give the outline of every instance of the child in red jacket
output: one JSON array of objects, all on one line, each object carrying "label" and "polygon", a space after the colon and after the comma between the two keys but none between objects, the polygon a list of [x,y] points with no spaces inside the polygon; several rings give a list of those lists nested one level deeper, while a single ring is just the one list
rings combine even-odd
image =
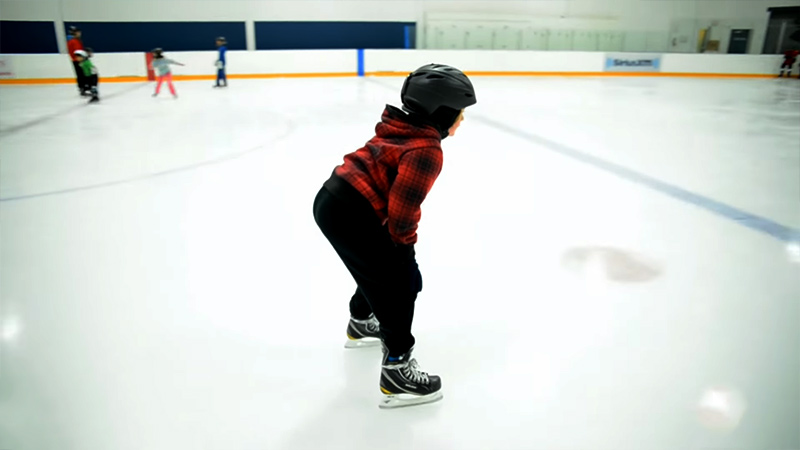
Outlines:
[{"label": "child in red jacket", "polygon": [[440,377],[421,371],[411,355],[415,341],[411,331],[416,296],[422,290],[422,279],[415,257],[416,230],[421,216],[420,207],[442,169],[443,159],[441,139],[454,135],[463,118],[463,109],[476,103],[475,93],[469,78],[459,70],[446,65],[430,64],[417,69],[406,78],[401,92],[402,110],[388,105],[376,127],[376,135],[360,149],[345,156],[343,165],[337,166],[316,196],[313,211],[316,222],[358,284],[350,303],[351,318],[347,330],[347,348],[383,344],[383,356],[380,387],[385,396],[379,406],[388,408],[433,402],[442,398]]},{"label": "child in red jacket", "polygon": [[77,26],[70,26],[68,30],[67,43],[68,53],[71,59],[76,76],[76,80],[79,92],[81,96],[86,96],[90,95],[90,87],[88,86],[88,82],[80,65],[81,62],[76,55],[76,51],[85,51],[81,38],[82,32]]},{"label": "child in red jacket", "polygon": [[784,69],[788,69],[787,76],[789,78],[791,78],[791,74],[792,68],[797,58],[800,53],[800,51],[796,50],[787,50],[784,54],[784,61],[781,67],[781,71],[779,77],[783,77]]}]

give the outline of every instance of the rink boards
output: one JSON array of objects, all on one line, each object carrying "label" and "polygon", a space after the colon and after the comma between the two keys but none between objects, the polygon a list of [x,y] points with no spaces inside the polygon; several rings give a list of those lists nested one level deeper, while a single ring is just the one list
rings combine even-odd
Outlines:
[{"label": "rink boards", "polygon": [[[278,50],[274,51],[228,51],[228,77],[234,79],[304,77],[400,76],[421,65],[432,62],[440,62],[456,66],[473,76],[636,76],[761,78],[775,76],[781,63],[780,55],[674,54],[658,54],[555,51],[449,50]],[[16,55],[0,55],[4,68],[0,84],[53,84],[74,82],[73,68],[64,54]],[[144,53],[97,53],[93,59],[104,82],[139,82],[148,80]],[[172,68],[176,80],[202,80],[215,78],[216,51],[172,52],[166,56],[186,64]]]}]

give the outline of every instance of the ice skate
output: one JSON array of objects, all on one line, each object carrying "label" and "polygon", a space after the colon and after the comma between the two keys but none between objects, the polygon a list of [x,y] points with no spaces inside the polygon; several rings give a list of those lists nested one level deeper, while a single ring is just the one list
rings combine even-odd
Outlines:
[{"label": "ice skate", "polygon": [[98,90],[96,86],[92,86],[90,93],[91,97],[91,98],[88,103],[96,103],[100,101],[98,93]]},{"label": "ice skate", "polygon": [[373,313],[366,320],[357,320],[351,317],[347,329],[347,336],[348,340],[345,344],[345,348],[353,348],[372,347],[380,345],[379,323]]},{"label": "ice skate", "polygon": [[397,358],[390,358],[385,345],[382,352],[384,352],[380,383],[380,388],[384,396],[378,407],[386,409],[417,405],[435,402],[443,398],[441,391],[441,380],[439,376],[429,374],[420,370],[416,360],[411,357],[412,350]]}]

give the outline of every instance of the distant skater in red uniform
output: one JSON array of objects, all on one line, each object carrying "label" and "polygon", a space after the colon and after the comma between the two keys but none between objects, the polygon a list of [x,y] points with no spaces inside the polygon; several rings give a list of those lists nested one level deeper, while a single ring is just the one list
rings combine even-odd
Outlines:
[{"label": "distant skater in red uniform", "polygon": [[[787,77],[791,79],[791,74],[792,68],[797,59],[798,55],[800,55],[800,51],[796,50],[787,50],[784,54],[784,60],[781,66],[781,71],[779,77],[783,77],[784,73],[784,69],[787,69]],[[798,75],[799,80],[800,79],[800,75]]]},{"label": "distant skater in red uniform", "polygon": [[76,76],[76,80],[79,92],[81,96],[87,96],[91,95],[87,80],[81,67],[81,62],[76,54],[79,50],[84,51],[85,49],[81,39],[82,32],[78,27],[70,26],[68,32],[68,40],[67,42],[68,52],[71,59]]}]

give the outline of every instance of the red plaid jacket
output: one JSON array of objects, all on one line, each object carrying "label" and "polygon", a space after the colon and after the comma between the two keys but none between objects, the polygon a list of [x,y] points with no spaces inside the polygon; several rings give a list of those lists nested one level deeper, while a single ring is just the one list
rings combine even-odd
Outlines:
[{"label": "red plaid jacket", "polygon": [[376,127],[376,135],[358,150],[345,156],[344,163],[335,169],[335,174],[344,179],[368,199],[382,222],[387,224],[392,239],[399,244],[413,244],[417,242],[417,229],[421,214],[421,204],[431,189],[443,166],[442,137],[439,131],[432,127],[424,125],[412,125],[403,111],[388,105]]}]

